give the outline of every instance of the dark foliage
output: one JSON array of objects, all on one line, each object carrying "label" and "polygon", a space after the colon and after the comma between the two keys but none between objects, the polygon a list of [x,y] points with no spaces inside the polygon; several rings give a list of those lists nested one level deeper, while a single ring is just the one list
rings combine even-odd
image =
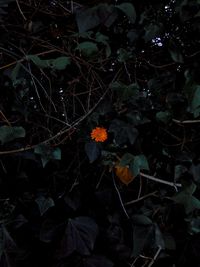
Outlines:
[{"label": "dark foliage", "polygon": [[200,266],[199,252],[200,244],[200,136],[200,47],[199,43],[200,27],[200,1],[186,0],[151,1],[147,0],[135,1],[109,1],[15,0],[0,0],[0,205],[0,267],[72,267],[135,267],[150,266],[177,267]]}]

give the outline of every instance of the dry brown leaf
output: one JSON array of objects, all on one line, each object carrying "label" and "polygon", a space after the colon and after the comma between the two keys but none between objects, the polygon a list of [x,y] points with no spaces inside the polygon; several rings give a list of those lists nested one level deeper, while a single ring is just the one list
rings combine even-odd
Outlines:
[{"label": "dry brown leaf", "polygon": [[125,167],[118,165],[116,165],[115,168],[115,172],[116,176],[120,179],[120,181],[127,185],[131,182],[132,182],[135,177],[132,174],[129,168],[125,166]]}]

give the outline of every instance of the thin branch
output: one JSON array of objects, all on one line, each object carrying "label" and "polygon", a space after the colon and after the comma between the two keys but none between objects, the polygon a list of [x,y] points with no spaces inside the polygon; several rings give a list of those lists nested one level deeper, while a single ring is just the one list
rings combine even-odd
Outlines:
[{"label": "thin branch", "polygon": [[132,82],[131,77],[131,75],[129,71],[125,62],[124,63],[124,67],[129,80],[129,82]]},{"label": "thin branch", "polygon": [[151,196],[156,196],[157,191],[154,191],[154,192],[147,194],[137,199],[127,202],[124,204],[125,206],[136,203],[147,198]]},{"label": "thin branch", "polygon": [[142,189],[142,179],[140,175],[139,178],[139,188],[138,197],[137,198],[139,199],[141,195]]},{"label": "thin branch", "polygon": [[69,127],[70,127],[72,126],[68,123],[55,117],[48,114],[40,114],[38,115],[42,115],[50,119],[56,120],[57,121]]},{"label": "thin branch", "polygon": [[71,14],[71,11],[62,5],[63,4],[58,3],[59,6],[64,9],[67,13]]},{"label": "thin branch", "polygon": [[11,126],[11,124],[2,111],[0,109],[0,119],[3,119],[1,120],[8,124],[8,126]]},{"label": "thin branch", "polygon": [[148,265],[147,267],[151,267],[155,262],[155,261],[159,255],[162,249],[161,245],[160,247],[159,245],[157,252],[156,253],[149,264]]},{"label": "thin branch", "polygon": [[4,173],[7,174],[7,171],[1,159],[0,162]]},{"label": "thin branch", "polygon": [[71,1],[71,12],[73,15],[74,11],[74,4],[72,0]]},{"label": "thin branch", "polygon": [[144,59],[143,59],[149,66],[154,68],[161,69],[173,66],[173,65],[177,65],[177,63],[176,62],[172,62],[167,64],[161,65],[156,65],[149,62],[148,60]]},{"label": "thin branch", "polygon": [[36,84],[35,81],[34,77],[31,70],[30,63],[28,63],[28,70],[31,77],[32,82],[35,89],[36,94],[38,98],[39,103],[42,109],[45,113],[47,113],[41,101],[41,98]]},{"label": "thin branch", "polygon": [[173,187],[177,190],[177,187],[181,187],[183,186],[179,183],[176,183],[170,182],[157,178],[153,176],[148,175],[141,172],[140,173],[141,176],[150,180],[154,180],[153,181],[168,185],[168,186],[172,186]]},{"label": "thin branch", "polygon": [[27,19],[22,11],[22,9],[21,8],[18,0],[16,0],[16,3],[20,13],[25,21],[27,21]]},{"label": "thin branch", "polygon": [[103,178],[106,170],[106,169],[105,167],[101,174],[98,182],[96,186],[96,191],[98,189]]},{"label": "thin branch", "polygon": [[115,181],[114,173],[112,170],[112,173],[113,183],[119,198],[120,203],[125,214],[128,219],[130,219],[130,218],[123,203],[120,193],[117,187],[117,185]]},{"label": "thin branch", "polygon": [[181,121],[176,119],[172,119],[172,121],[178,124],[189,124],[200,123],[200,120],[187,120]]}]

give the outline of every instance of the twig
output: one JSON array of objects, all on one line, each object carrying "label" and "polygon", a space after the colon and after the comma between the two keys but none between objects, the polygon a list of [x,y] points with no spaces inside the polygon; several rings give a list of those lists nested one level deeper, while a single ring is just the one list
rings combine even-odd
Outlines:
[{"label": "twig", "polygon": [[170,182],[157,178],[153,176],[148,175],[141,172],[140,173],[141,176],[150,180],[154,180],[153,181],[168,185],[174,187],[175,187],[176,191],[177,189],[177,187],[181,187],[182,185],[180,183],[176,183]]},{"label": "twig", "polygon": [[96,189],[98,189],[103,177],[104,177],[104,176],[106,169],[105,167],[101,174],[98,182],[96,186]]},{"label": "twig", "polygon": [[73,15],[74,11],[74,4],[72,0],[71,1],[71,12]]},{"label": "twig", "polygon": [[176,119],[172,119],[173,122],[180,124],[189,124],[200,123],[200,120],[187,120],[181,121]]},{"label": "twig", "polygon": [[1,159],[0,161],[1,165],[3,170],[6,175],[7,173],[7,171]]},{"label": "twig", "polygon": [[90,108],[91,95],[93,83],[94,83],[94,77],[93,77],[90,86],[88,81],[88,84],[89,90],[87,102],[87,110],[91,109]]},{"label": "twig", "polygon": [[[49,84],[50,94],[50,96],[47,95],[49,94],[46,94],[47,98],[49,98],[49,100],[51,103],[53,107],[55,112],[57,112],[57,110],[56,106],[53,101],[52,98],[52,87],[51,80],[50,79],[42,69],[40,69],[40,70],[43,75],[47,80]],[[49,110],[51,110],[51,104],[49,107]]]},{"label": "twig", "polygon": [[112,170],[112,175],[113,183],[119,198],[120,203],[125,214],[128,219],[130,219],[130,218],[123,203],[120,193],[118,189],[115,181],[114,173]]},{"label": "twig", "polygon": [[179,141],[183,140],[177,136],[173,134],[167,130],[163,128],[160,129],[166,132],[166,133],[170,135],[170,136],[178,141]]},{"label": "twig", "polygon": [[151,196],[156,196],[157,191],[154,191],[154,192],[147,194],[137,199],[127,202],[124,204],[125,206],[136,203],[147,198]]},{"label": "twig", "polygon": [[183,151],[186,141],[186,134],[185,127],[183,124],[183,136],[184,134],[182,143],[181,147],[181,151]]},{"label": "twig", "polygon": [[11,124],[2,111],[0,109],[0,119],[1,119],[9,125],[7,126],[11,126]]},{"label": "twig", "polygon": [[63,4],[58,3],[59,6],[64,9],[67,13],[71,13],[71,11],[62,5]]},{"label": "twig", "polygon": [[19,6],[19,2],[20,1],[16,0],[16,3],[20,13],[25,21],[27,21],[27,19],[21,9],[20,4]]},{"label": "twig", "polygon": [[161,69],[165,68],[170,67],[177,64],[176,62],[172,62],[167,64],[161,65],[156,65],[149,62],[148,60],[144,59],[143,59],[149,66],[154,68]]},{"label": "twig", "polygon": [[132,82],[131,77],[131,75],[129,71],[128,70],[127,65],[124,61],[124,67],[126,72],[129,79],[129,82]]},{"label": "twig", "polygon": [[[153,64],[147,60],[145,59],[141,59],[143,60],[151,67],[159,69],[161,69],[173,66],[173,65],[177,65],[177,63],[175,62],[168,63],[163,65],[157,65]],[[198,51],[190,55],[187,55],[186,58],[191,58],[195,56],[200,53],[200,51]]]},{"label": "twig", "polygon": [[142,189],[142,180],[140,175],[139,178],[139,188],[138,197],[137,198],[139,199],[141,195]]},{"label": "twig", "polygon": [[34,77],[31,70],[30,63],[28,63],[28,70],[31,77],[32,82],[35,89],[36,94],[38,98],[39,103],[42,109],[45,113],[47,113],[41,101],[41,98],[36,84],[35,81]]},{"label": "twig", "polygon": [[162,249],[161,245],[160,247],[159,245],[157,252],[156,253],[149,264],[148,265],[147,267],[151,267],[152,266],[159,255]]},{"label": "twig", "polygon": [[68,123],[55,117],[48,114],[40,114],[38,115],[43,115],[48,118],[51,119],[55,120],[69,127],[70,127],[72,126]]}]

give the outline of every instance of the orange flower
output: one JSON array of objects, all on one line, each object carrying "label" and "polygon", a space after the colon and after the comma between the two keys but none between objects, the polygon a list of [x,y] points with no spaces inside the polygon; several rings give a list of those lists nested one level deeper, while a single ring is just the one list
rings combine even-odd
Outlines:
[{"label": "orange flower", "polygon": [[102,142],[106,141],[108,137],[107,130],[105,128],[101,127],[96,127],[96,128],[92,130],[91,134],[91,138],[95,140],[97,142]]}]

